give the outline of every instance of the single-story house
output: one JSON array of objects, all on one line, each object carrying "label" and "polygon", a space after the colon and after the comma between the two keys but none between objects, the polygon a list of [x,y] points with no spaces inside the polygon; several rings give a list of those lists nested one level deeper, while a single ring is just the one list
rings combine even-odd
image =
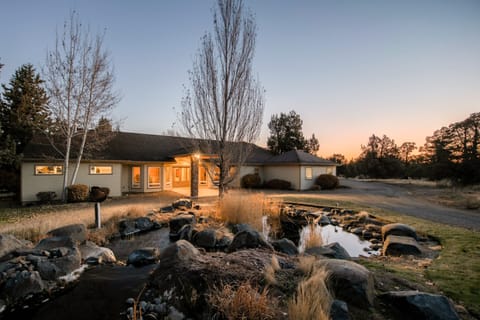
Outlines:
[{"label": "single-story house", "polygon": [[[198,154],[188,138],[181,137],[123,132],[117,132],[101,151],[85,155],[81,163],[75,183],[110,188],[110,196],[119,196],[130,193],[146,193],[190,187],[192,176],[192,161],[196,158],[199,162],[215,156]],[[234,186],[239,186],[241,177],[250,173],[258,173],[263,182],[274,179],[289,180],[295,190],[305,190],[312,187],[315,177],[323,173],[336,174],[336,164],[299,150],[294,150],[275,156],[265,149],[251,144],[251,152],[239,170]],[[21,200],[23,203],[37,201],[37,192],[53,191],[58,195],[62,194],[63,170],[63,161],[56,155],[49,144],[36,142],[28,145],[25,150],[21,166]],[[199,188],[215,188],[215,177],[208,173],[204,165],[194,166],[197,175]],[[72,175],[73,161],[68,174]]]}]

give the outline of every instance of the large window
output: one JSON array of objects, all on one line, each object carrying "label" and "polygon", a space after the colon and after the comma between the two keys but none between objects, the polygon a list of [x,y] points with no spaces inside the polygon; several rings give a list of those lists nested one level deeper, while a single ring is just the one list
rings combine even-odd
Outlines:
[{"label": "large window", "polygon": [[305,179],[310,180],[313,178],[313,174],[312,169],[311,167],[306,167],[305,170]]},{"label": "large window", "polygon": [[158,188],[161,186],[160,179],[160,167],[149,167],[148,170],[148,187],[151,188]]},{"label": "large window", "polygon": [[59,165],[48,166],[44,165],[36,165],[35,168],[35,175],[62,175],[63,173],[63,166]]},{"label": "large window", "polygon": [[140,188],[141,186],[141,167],[139,166],[134,166],[136,167],[132,167],[132,188]]},{"label": "large window", "polygon": [[94,165],[90,166],[89,173],[92,175],[109,175],[113,174],[113,167],[111,166],[92,166]]}]

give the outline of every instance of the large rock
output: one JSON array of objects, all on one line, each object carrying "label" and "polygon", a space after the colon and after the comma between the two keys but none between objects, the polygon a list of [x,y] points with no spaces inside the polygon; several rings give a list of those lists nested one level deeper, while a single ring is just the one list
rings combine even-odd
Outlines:
[{"label": "large rock", "polygon": [[330,275],[328,278],[328,287],[333,291],[333,295],[337,298],[355,306],[366,309],[373,305],[374,293],[374,281],[373,274],[366,268],[358,264],[348,260],[327,259],[317,261],[320,266],[324,266]]},{"label": "large rock", "polygon": [[86,241],[87,237],[87,233],[86,228],[84,224],[72,224],[70,225],[65,226],[49,231],[47,234],[52,237],[70,237],[71,239],[80,243]]},{"label": "large rock", "polygon": [[16,250],[26,248],[30,246],[30,242],[24,241],[18,239],[14,236],[9,234],[0,234],[0,258]]},{"label": "large rock", "polygon": [[19,272],[13,277],[6,281],[4,289],[4,293],[10,300],[15,301],[24,298],[32,294],[39,293],[45,290],[47,287],[40,275],[37,271],[30,271],[24,270]]},{"label": "large rock", "polygon": [[404,319],[414,319],[437,320],[455,320],[460,319],[452,304],[445,296],[421,292],[415,291],[397,291],[393,292],[388,292],[382,295],[381,298],[391,304]]},{"label": "large rock", "polygon": [[136,228],[143,232],[152,230],[152,229],[156,228],[156,225],[150,218],[146,217],[141,217],[136,219],[135,220],[135,224]]},{"label": "large rock", "polygon": [[76,247],[76,243],[71,237],[65,236],[57,237],[43,238],[35,247],[36,250],[50,250],[63,247],[70,248]]},{"label": "large rock", "polygon": [[248,230],[249,229],[236,233],[232,241],[232,242],[228,248],[228,252],[232,252],[240,249],[249,248],[255,248],[262,247],[267,248],[273,251],[273,247],[265,240],[262,234],[255,230],[252,229]]},{"label": "large rock", "polygon": [[217,241],[216,232],[214,229],[209,228],[204,230],[203,230],[196,233],[192,238],[192,243],[197,246],[202,248],[209,249],[214,249]]},{"label": "large rock", "polygon": [[381,231],[382,235],[382,239],[385,241],[386,238],[390,235],[403,236],[407,237],[411,237],[417,240],[418,238],[415,229],[408,225],[400,223],[391,223],[393,224],[389,224],[382,226]]},{"label": "large rock", "polygon": [[115,255],[111,249],[99,246],[92,242],[88,241],[87,242],[79,246],[79,248],[81,255],[83,261],[89,261],[96,260],[96,264],[109,263],[114,263],[117,261]]},{"label": "large rock", "polygon": [[150,247],[146,248],[143,248],[135,250],[129,255],[127,261],[127,265],[132,265],[136,267],[138,267],[146,265],[155,263],[159,260],[160,252],[158,248]]},{"label": "large rock", "polygon": [[140,232],[140,229],[137,228],[135,220],[134,220],[124,219],[126,220],[121,220],[119,223],[119,231],[122,238],[128,237],[135,234]]},{"label": "large rock", "polygon": [[[193,225],[189,224],[185,224],[187,225],[183,225],[177,234],[179,240],[184,240],[191,241],[194,233],[194,229]],[[195,233],[197,232],[195,229]]]},{"label": "large rock", "polygon": [[299,253],[298,249],[292,241],[286,238],[281,238],[283,239],[276,240],[271,243],[276,251],[284,253],[288,255],[296,255]]},{"label": "large rock", "polygon": [[185,240],[178,240],[163,250],[160,255],[160,265],[163,267],[168,267],[180,263],[184,263],[188,261],[195,260],[200,254],[199,250],[196,248],[189,242]]},{"label": "large rock", "polygon": [[192,208],[192,201],[189,199],[178,199],[172,203],[172,207],[176,209],[188,209]]},{"label": "large rock", "polygon": [[389,235],[384,242],[383,249],[383,255],[391,256],[412,255],[421,255],[422,253],[421,248],[415,239],[411,237]]},{"label": "large rock", "polygon": [[173,240],[178,240],[179,236],[179,232],[182,227],[187,224],[193,225],[196,223],[196,219],[194,214],[181,214],[169,220],[170,235],[170,239]]},{"label": "large rock", "polygon": [[342,246],[337,242],[334,242],[324,246],[325,247],[334,251],[334,256],[330,257],[332,258],[339,259],[343,259],[347,260],[351,259],[351,257],[345,248]]},{"label": "large rock", "polygon": [[334,300],[332,303],[330,311],[330,319],[335,320],[349,320],[351,319],[349,313],[348,306],[346,302],[339,300]]},{"label": "large rock", "polygon": [[77,269],[81,266],[81,254],[78,248],[58,248],[57,251],[52,252],[51,257],[47,259],[42,259],[37,262],[37,266],[38,271],[43,279],[50,280],[54,280],[61,276],[67,275]]}]

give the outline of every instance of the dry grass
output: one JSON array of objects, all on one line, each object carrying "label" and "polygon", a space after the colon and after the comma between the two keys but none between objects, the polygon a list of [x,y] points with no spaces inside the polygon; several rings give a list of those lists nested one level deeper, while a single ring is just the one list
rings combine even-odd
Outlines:
[{"label": "dry grass", "polygon": [[323,269],[316,269],[312,276],[303,281],[298,284],[297,291],[293,298],[288,302],[288,315],[289,319],[302,320],[314,320],[312,319],[325,320],[330,319],[330,309],[333,300],[326,285],[326,281],[328,277],[328,272]]},{"label": "dry grass", "polygon": [[321,234],[321,226],[315,221],[313,221],[302,229],[300,234],[299,251],[302,252],[306,249],[316,247],[322,246],[323,242]]},{"label": "dry grass", "polygon": [[264,275],[266,283],[270,285],[274,285],[278,283],[275,276],[275,272],[280,270],[281,268],[278,261],[277,257],[274,255],[272,255],[271,263],[265,267]]},{"label": "dry grass", "polygon": [[[70,210],[51,213],[33,217],[21,223],[14,223],[1,225],[0,233],[10,233],[21,239],[25,239],[35,243],[44,238],[47,232],[53,229],[72,224],[84,224],[87,226],[93,226],[95,221],[93,204],[91,208],[84,208],[76,210]],[[117,207],[101,209],[102,221],[102,229],[98,230],[89,230],[89,239],[100,244],[104,244],[108,235],[113,234],[116,230],[119,220],[123,218],[133,218],[145,215],[149,210],[140,204],[135,206],[131,206]]]},{"label": "dry grass", "polygon": [[316,257],[314,256],[300,256],[298,260],[297,269],[299,269],[306,277],[311,276],[315,270],[316,266]]},{"label": "dry grass", "polygon": [[263,289],[260,293],[258,288],[252,286],[249,282],[245,282],[236,287],[229,284],[224,285],[220,288],[214,287],[208,297],[208,301],[214,308],[218,312],[225,318],[230,320],[245,319],[262,319],[266,320],[270,319],[274,319],[275,315],[274,307],[271,300],[268,296],[268,289]]},{"label": "dry grass", "polygon": [[232,224],[247,223],[257,230],[262,232],[262,217],[267,216],[270,218],[278,217],[280,212],[279,207],[279,202],[273,202],[262,193],[242,192],[243,193],[226,194],[219,202],[216,217],[228,223]]}]

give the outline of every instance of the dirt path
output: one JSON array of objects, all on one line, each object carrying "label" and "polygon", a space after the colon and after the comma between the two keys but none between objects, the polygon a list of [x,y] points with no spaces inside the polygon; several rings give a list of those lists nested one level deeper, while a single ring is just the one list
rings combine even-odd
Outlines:
[{"label": "dirt path", "polygon": [[[421,192],[425,187],[417,187],[410,185],[406,186],[389,184],[378,182],[370,182],[348,179],[341,179],[341,185],[348,187],[330,191],[312,192],[304,193],[305,196],[323,199],[353,202],[363,205],[381,208],[425,219],[450,225],[462,227],[475,230],[480,230],[480,212],[477,210],[464,210],[446,207],[434,203],[426,199],[422,199]],[[290,195],[298,197],[299,193]]]}]

